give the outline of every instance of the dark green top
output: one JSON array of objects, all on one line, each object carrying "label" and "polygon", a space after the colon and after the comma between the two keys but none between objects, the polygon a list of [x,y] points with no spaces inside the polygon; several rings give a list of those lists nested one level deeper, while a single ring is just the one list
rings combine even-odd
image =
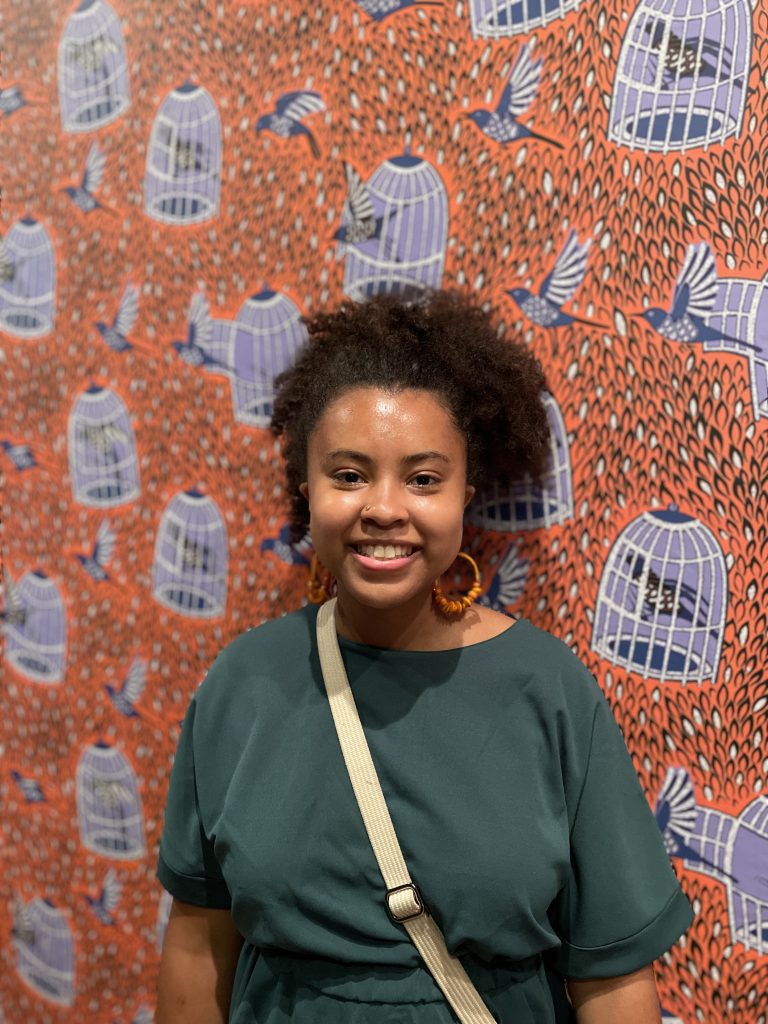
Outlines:
[{"label": "dark green top", "polygon": [[[340,640],[343,659],[404,857],[453,954],[458,955],[502,1024],[548,1024],[568,1019],[565,1006],[555,1009],[552,992],[563,993],[554,971],[577,978],[623,975],[651,962],[671,946],[693,919],[611,711],[593,677],[565,645],[523,619],[493,639],[463,648],[437,652],[394,651]],[[346,772],[323,684],[315,643],[316,608],[309,607],[249,631],[223,650],[188,708],[173,769],[158,871],[162,884],[183,902],[228,909],[246,941],[238,964],[230,1020],[242,1024],[443,1024],[456,1020],[402,927],[389,920],[384,908],[384,887]]]}]

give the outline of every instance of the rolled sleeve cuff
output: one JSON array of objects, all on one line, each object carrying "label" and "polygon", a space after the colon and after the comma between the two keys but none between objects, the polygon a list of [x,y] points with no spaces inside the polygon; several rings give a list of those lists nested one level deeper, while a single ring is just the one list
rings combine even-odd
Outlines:
[{"label": "rolled sleeve cuff", "polygon": [[160,853],[158,860],[157,876],[163,887],[173,896],[183,902],[210,909],[231,909],[231,896],[225,883],[221,880],[206,877],[185,875],[171,868]]},{"label": "rolled sleeve cuff", "polygon": [[596,947],[582,947],[564,941],[557,955],[558,968],[564,976],[577,979],[616,977],[634,972],[656,960],[673,945],[692,923],[694,915],[691,905],[679,886],[659,914],[641,930],[616,942]]}]

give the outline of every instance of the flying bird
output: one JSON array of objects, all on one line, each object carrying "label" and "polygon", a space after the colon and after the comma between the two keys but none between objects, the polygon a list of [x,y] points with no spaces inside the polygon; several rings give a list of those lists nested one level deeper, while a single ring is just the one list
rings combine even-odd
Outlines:
[{"label": "flying bird", "polygon": [[108,520],[104,519],[100,524],[91,552],[86,554],[78,553],[75,556],[89,575],[97,582],[103,582],[109,579],[105,566],[111,561],[114,552],[116,541],[116,536]]},{"label": "flying bird", "polygon": [[523,593],[527,577],[528,562],[520,558],[516,545],[511,544],[500,561],[487,591],[478,599],[479,603],[498,611],[505,612],[507,607],[517,602]]},{"label": "flying bird", "polygon": [[379,23],[394,14],[415,7],[444,6],[444,4],[435,0],[355,0],[358,6],[373,20]]},{"label": "flying bird", "polygon": [[139,294],[138,290],[130,281],[125,289],[116,314],[110,325],[100,321],[95,324],[104,342],[115,352],[122,353],[133,347],[134,343],[128,341],[127,336],[137,319]]},{"label": "flying bird", "polygon": [[95,141],[88,151],[81,181],[78,186],[68,186],[63,189],[78,209],[87,214],[99,208],[107,209],[95,197],[94,193],[99,189],[103,178],[106,158],[104,153]]},{"label": "flying bird", "polygon": [[0,439],[0,447],[18,472],[22,472],[38,468],[42,468],[49,472],[53,467],[47,456],[43,458],[33,450],[31,445],[25,442],[16,442],[9,439]]},{"label": "flying bird", "polygon": [[146,684],[146,662],[138,656],[133,659],[127,675],[121,686],[117,688],[107,684],[104,688],[112,703],[119,712],[126,717],[141,717],[135,706],[143,694]]},{"label": "flying bird", "polygon": [[123,886],[114,869],[109,869],[106,874],[99,894],[95,897],[87,893],[84,894],[90,908],[101,923],[110,926],[115,924],[113,913],[119,902]]},{"label": "flying bird", "polygon": [[284,524],[281,528],[277,537],[264,539],[261,544],[260,551],[273,551],[280,560],[288,564],[310,565],[313,548],[310,535],[307,531],[303,539],[295,543],[291,539],[291,524]]},{"label": "flying bird", "polygon": [[[360,245],[371,240],[381,238],[384,233],[385,217],[376,217],[372,201],[367,188],[357,171],[349,163],[344,163],[348,189],[347,204],[351,220],[337,230],[334,236],[335,240],[346,245]],[[393,246],[392,239],[385,237],[384,245],[387,256],[391,257]]]},{"label": "flying bird", "polygon": [[12,85],[0,89],[0,115],[4,117],[8,117],[26,105],[31,105],[24,96],[21,89],[18,85]]},{"label": "flying bird", "polygon": [[548,329],[555,329],[575,322],[591,326],[603,326],[591,321],[564,312],[562,308],[573,296],[582,283],[585,275],[589,248],[592,242],[589,238],[583,243],[579,242],[577,234],[573,229],[557,257],[553,269],[544,279],[538,294],[523,288],[514,288],[507,291],[527,318],[536,325]]},{"label": "flying bird", "polygon": [[32,778],[26,777],[16,770],[12,770],[11,773],[12,778],[19,788],[26,802],[30,804],[41,803],[47,802],[47,799],[39,782]]},{"label": "flying bird", "polygon": [[268,131],[282,138],[290,138],[298,136],[306,137],[314,156],[319,159],[320,151],[314,136],[303,123],[302,119],[312,114],[325,111],[325,105],[319,93],[312,91],[291,91],[278,98],[274,111],[261,116],[256,123],[256,132]]},{"label": "flying bird", "polygon": [[759,350],[756,346],[728,335],[708,324],[705,319],[712,312],[716,296],[718,283],[715,261],[711,248],[705,241],[688,245],[683,265],[675,284],[671,307],[668,311],[658,307],[653,307],[630,315],[645,320],[657,334],[670,341],[685,343],[713,342],[722,340],[732,342],[743,348]]},{"label": "flying bird", "polygon": [[721,868],[706,858],[697,850],[689,844],[688,839],[693,835],[697,820],[697,807],[692,783],[688,772],[683,768],[669,767],[655,803],[654,814],[669,856],[681,858],[699,864],[704,864],[724,874]]},{"label": "flying bird", "polygon": [[187,317],[187,336],[185,340],[175,340],[170,343],[181,359],[189,365],[229,373],[232,368],[209,354],[208,347],[212,340],[213,322],[210,316],[209,305],[203,294],[199,292],[194,294],[191,300]]},{"label": "flying bird", "polygon": [[4,574],[4,583],[5,605],[4,609],[0,614],[0,621],[5,629],[12,624],[23,628],[26,622],[27,609],[12,579],[6,570]]},{"label": "flying bird", "polygon": [[462,119],[470,119],[483,134],[494,142],[504,145],[530,137],[541,140],[562,150],[562,144],[527,127],[519,119],[528,109],[534,100],[540,83],[542,60],[533,61],[531,45],[527,43],[521,46],[505,87],[495,109],[477,109],[461,115]]}]

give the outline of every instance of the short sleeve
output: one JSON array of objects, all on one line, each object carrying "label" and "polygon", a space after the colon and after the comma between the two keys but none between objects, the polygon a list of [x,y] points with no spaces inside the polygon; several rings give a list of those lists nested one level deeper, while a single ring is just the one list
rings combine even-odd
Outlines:
[{"label": "short sleeve", "polygon": [[215,855],[211,838],[207,835],[201,818],[198,798],[197,773],[194,745],[194,726],[197,709],[193,698],[184,720],[171,774],[163,832],[161,838],[157,872],[160,882],[174,897],[191,904],[208,908],[228,909],[231,904],[230,894]]},{"label": "short sleeve", "polygon": [[566,978],[612,977],[630,973],[652,962],[672,946],[693,920],[692,909],[675,876],[659,830],[610,707],[601,695],[594,714],[588,761],[570,839],[571,872],[567,882],[550,909],[550,919],[563,944],[553,955],[558,969]]}]

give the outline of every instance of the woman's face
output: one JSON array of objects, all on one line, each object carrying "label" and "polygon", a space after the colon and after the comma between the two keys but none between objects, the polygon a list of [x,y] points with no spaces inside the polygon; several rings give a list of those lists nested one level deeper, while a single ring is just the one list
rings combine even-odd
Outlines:
[{"label": "woman's face", "polygon": [[405,390],[394,393],[376,388],[359,388],[345,393],[327,407],[308,440],[308,481],[300,487],[309,502],[311,533],[319,560],[335,576],[340,597],[374,608],[389,608],[405,603],[431,600],[432,583],[453,563],[461,543],[464,510],[475,490],[466,484],[466,442],[437,396],[427,390]]}]

